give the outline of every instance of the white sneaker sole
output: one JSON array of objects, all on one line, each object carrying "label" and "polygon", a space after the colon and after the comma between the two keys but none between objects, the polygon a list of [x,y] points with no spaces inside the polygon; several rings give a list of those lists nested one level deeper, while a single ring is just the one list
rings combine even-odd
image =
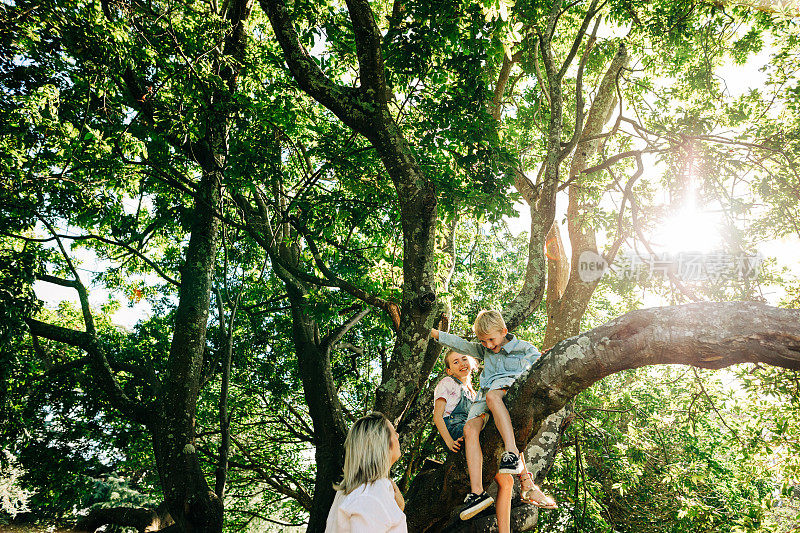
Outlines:
[{"label": "white sneaker sole", "polygon": [[497,473],[506,474],[519,474],[523,472],[524,468],[521,462],[522,461],[520,461],[516,469],[508,468],[500,468]]},{"label": "white sneaker sole", "polygon": [[489,497],[477,506],[467,509],[461,512],[459,516],[462,521],[465,521],[470,519],[482,511],[491,506],[494,502],[493,498]]}]

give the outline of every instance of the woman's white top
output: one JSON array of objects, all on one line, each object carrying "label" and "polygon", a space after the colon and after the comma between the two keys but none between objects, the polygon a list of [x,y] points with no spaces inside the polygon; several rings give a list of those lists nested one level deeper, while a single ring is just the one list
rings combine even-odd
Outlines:
[{"label": "woman's white top", "polygon": [[394,491],[391,481],[387,478],[382,478],[372,483],[364,484],[356,488],[349,495],[344,495],[343,491],[337,491],[327,519],[325,533],[407,533],[406,515],[400,509],[394,497]]}]

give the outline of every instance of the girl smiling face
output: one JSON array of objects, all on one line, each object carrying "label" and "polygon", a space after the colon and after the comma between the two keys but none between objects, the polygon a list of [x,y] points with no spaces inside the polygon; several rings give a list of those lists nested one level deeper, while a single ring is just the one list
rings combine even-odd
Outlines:
[{"label": "girl smiling face", "polygon": [[472,359],[470,356],[456,352],[450,352],[446,358],[446,372],[450,375],[454,376],[464,383],[474,368]]}]

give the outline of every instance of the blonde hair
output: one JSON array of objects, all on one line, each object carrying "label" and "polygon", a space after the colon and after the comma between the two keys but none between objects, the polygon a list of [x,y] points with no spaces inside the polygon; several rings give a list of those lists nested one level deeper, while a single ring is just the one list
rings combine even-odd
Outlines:
[{"label": "blonde hair", "polygon": [[391,442],[392,434],[389,420],[381,412],[373,412],[356,421],[349,431],[345,441],[345,456],[342,482],[334,485],[334,489],[343,491],[345,496],[361,485],[374,482],[389,475],[391,464]]},{"label": "blonde hair", "polygon": [[507,327],[500,312],[496,310],[481,310],[478,314],[473,325],[473,329],[476,335],[486,335],[496,331],[501,331]]}]

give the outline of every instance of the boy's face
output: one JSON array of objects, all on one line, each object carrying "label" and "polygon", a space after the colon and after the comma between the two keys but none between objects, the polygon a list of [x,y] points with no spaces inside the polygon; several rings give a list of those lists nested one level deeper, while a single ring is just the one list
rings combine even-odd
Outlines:
[{"label": "boy's face", "polygon": [[508,332],[507,328],[490,331],[486,333],[477,335],[478,339],[484,347],[490,350],[494,353],[498,353],[502,347],[508,340],[506,336]]}]

